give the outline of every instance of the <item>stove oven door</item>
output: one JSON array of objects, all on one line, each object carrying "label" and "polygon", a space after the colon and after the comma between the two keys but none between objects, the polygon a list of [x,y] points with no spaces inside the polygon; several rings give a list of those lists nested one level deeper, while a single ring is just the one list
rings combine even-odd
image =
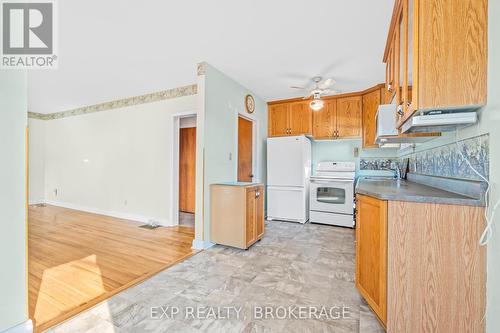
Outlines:
[{"label": "stove oven door", "polygon": [[310,193],[310,209],[316,211],[333,213],[346,214],[352,215],[354,211],[354,184],[353,180],[347,180],[338,179],[334,180],[311,180]]}]

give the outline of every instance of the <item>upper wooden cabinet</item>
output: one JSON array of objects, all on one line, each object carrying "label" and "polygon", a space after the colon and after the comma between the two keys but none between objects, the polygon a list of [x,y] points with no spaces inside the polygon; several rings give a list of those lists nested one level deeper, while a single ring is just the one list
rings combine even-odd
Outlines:
[{"label": "upper wooden cabinet", "polygon": [[362,124],[363,122],[362,131],[362,148],[379,148],[378,144],[375,144],[377,127],[376,126],[376,116],[379,105],[383,103],[382,96],[385,96],[385,92],[384,88],[378,89],[363,95],[362,108]]},{"label": "upper wooden cabinet", "polygon": [[270,105],[268,111],[268,137],[300,135],[312,135],[312,112],[309,106],[309,102],[305,101],[303,102],[284,103],[278,104]]},{"label": "upper wooden cabinet", "polygon": [[268,133],[269,137],[281,136],[285,136],[289,135],[289,104],[278,104],[276,105],[269,106],[268,111]]},{"label": "upper wooden cabinet", "polygon": [[[396,0],[383,61],[387,64],[386,77],[386,89],[395,86],[400,126],[417,111],[426,111],[448,109],[474,109],[486,104],[487,92],[487,0]],[[414,88],[410,95],[410,87]],[[391,74],[393,67],[396,72]]]},{"label": "upper wooden cabinet", "polygon": [[328,140],[346,138],[355,138],[361,136],[362,128],[362,99],[361,95],[357,95],[341,98],[329,99],[325,101],[324,107],[318,111],[313,111],[313,138],[317,140]]},{"label": "upper wooden cabinet", "polygon": [[309,101],[302,102],[290,103],[290,110],[289,123],[290,135],[308,135],[312,134],[312,111],[309,106]]},{"label": "upper wooden cabinet", "polygon": [[313,136],[315,139],[324,140],[331,139],[335,137],[336,125],[336,108],[337,104],[335,100],[330,100],[325,102],[325,106],[321,110],[317,111],[313,111]]},{"label": "upper wooden cabinet", "polygon": [[360,137],[362,130],[362,96],[351,96],[353,97],[337,98],[336,127],[336,132],[337,130],[336,138],[347,138]]}]

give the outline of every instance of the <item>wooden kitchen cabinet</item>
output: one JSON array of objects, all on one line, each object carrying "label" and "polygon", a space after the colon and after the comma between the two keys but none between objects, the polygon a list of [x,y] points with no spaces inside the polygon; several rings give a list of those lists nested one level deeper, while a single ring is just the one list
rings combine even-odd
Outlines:
[{"label": "wooden kitchen cabinet", "polygon": [[[396,100],[399,108],[398,125],[400,126],[417,111],[425,112],[434,110],[453,109],[457,110],[476,109],[486,104],[487,96],[487,0],[467,0],[463,1],[447,0],[396,0],[384,55],[384,63],[386,63],[386,86],[391,86],[391,77],[389,69],[395,67]],[[414,90],[410,94],[410,86]]]},{"label": "wooden kitchen cabinet", "polygon": [[386,324],[387,306],[387,292],[386,288],[387,284],[387,202],[363,195],[357,195],[357,199],[356,208],[357,212],[356,219],[356,286],[360,293],[365,299],[382,323]]},{"label": "wooden kitchen cabinet", "polygon": [[270,105],[268,111],[268,133],[269,137],[287,136],[306,135],[312,135],[312,112],[309,106],[309,102],[301,102],[286,103]]},{"label": "wooden kitchen cabinet", "polygon": [[388,333],[411,332],[485,332],[484,322],[486,275],[486,249],[478,243],[484,228],[484,207],[382,200],[369,196],[357,194],[356,199],[356,287],[382,323],[386,326]]},{"label": "wooden kitchen cabinet", "polygon": [[362,128],[362,96],[359,95],[351,96],[326,100],[323,109],[313,112],[313,138],[319,140],[326,140],[361,137]]},{"label": "wooden kitchen cabinet", "polygon": [[313,135],[314,139],[322,140],[326,140],[334,138],[336,133],[336,107],[337,105],[336,100],[329,100],[325,102],[324,107],[320,110],[313,112]]},{"label": "wooden kitchen cabinet", "polygon": [[278,104],[269,106],[268,111],[268,133],[269,137],[284,136],[289,135],[289,104]]},{"label": "wooden kitchen cabinet", "polygon": [[377,148],[380,146],[375,143],[376,137],[377,127],[376,120],[376,116],[379,105],[383,104],[382,97],[384,92],[385,94],[384,88],[378,89],[363,95],[362,106],[362,148]]},{"label": "wooden kitchen cabinet", "polygon": [[337,133],[336,138],[348,138],[361,137],[362,129],[362,96],[360,95],[358,96],[346,97],[337,99],[337,104],[336,127]]},{"label": "wooden kitchen cabinet", "polygon": [[232,183],[228,184],[215,184],[211,185],[210,207],[211,241],[215,243],[244,249],[248,248],[263,237],[265,228],[264,223],[264,186],[260,184],[246,183]]},{"label": "wooden kitchen cabinet", "polygon": [[300,102],[291,103],[289,113],[289,121],[290,135],[296,136],[299,135],[312,135],[312,111],[309,106],[310,101],[304,101]]}]

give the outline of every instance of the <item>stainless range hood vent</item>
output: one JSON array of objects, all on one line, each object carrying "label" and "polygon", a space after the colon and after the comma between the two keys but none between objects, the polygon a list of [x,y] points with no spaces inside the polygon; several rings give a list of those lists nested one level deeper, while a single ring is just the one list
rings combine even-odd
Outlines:
[{"label": "stainless range hood vent", "polygon": [[478,119],[476,112],[458,112],[454,113],[445,111],[443,112],[433,112],[423,115],[415,115],[405,122],[401,128],[403,133],[422,133],[445,132],[453,131],[457,129],[469,126],[476,123]]}]

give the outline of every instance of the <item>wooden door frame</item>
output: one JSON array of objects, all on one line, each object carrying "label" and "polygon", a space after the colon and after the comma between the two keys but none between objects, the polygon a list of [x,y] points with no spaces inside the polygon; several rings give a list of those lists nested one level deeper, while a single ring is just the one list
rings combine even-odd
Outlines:
[{"label": "wooden door frame", "polygon": [[[197,117],[197,111],[186,111],[183,112],[172,114],[172,132],[171,159],[172,163],[171,167],[170,182],[171,211],[170,215],[171,221],[171,225],[175,226],[179,225],[179,182],[180,174],[179,170],[180,152],[180,119],[190,117]],[[196,188],[196,193],[198,190]]]},{"label": "wooden door frame", "polygon": [[260,174],[258,168],[258,151],[258,120],[246,114],[238,113],[236,119],[235,126],[236,126],[235,155],[235,173],[237,178],[238,172],[238,131],[239,129],[238,120],[240,117],[251,122],[252,122],[252,175],[253,173],[252,182],[260,181]]}]

